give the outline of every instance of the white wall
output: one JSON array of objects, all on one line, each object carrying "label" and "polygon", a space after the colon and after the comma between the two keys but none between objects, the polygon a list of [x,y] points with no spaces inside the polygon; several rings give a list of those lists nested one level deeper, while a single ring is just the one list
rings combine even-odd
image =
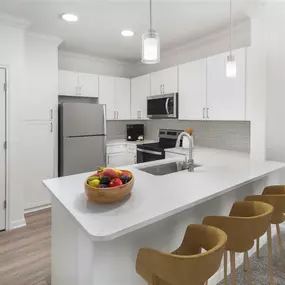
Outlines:
[{"label": "white wall", "polygon": [[24,64],[25,42],[25,30],[18,28],[10,27],[0,24],[0,37],[1,41],[0,48],[0,65],[6,65],[8,68],[8,145],[8,176],[9,202],[8,213],[10,222],[8,226],[9,228],[17,226],[24,222],[23,195],[23,186],[22,182],[23,174],[23,170],[26,166],[22,158],[23,156],[22,141],[24,134],[22,126],[23,107],[25,98],[24,85]]},{"label": "white wall", "polygon": [[113,60],[109,60],[97,57],[62,51],[59,51],[59,69],[62,70],[76,71],[79,72],[113,76],[124,77],[130,78],[132,73],[132,65],[118,61]]}]

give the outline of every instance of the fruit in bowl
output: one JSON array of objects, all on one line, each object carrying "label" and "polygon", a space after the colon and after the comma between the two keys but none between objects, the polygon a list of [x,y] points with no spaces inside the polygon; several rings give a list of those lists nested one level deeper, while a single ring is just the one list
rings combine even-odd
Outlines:
[{"label": "fruit in bowl", "polygon": [[126,170],[121,170],[113,168],[107,168],[99,167],[96,173],[88,177],[85,183],[85,191],[89,201],[90,200],[99,203],[112,203],[117,202],[121,200],[130,193],[133,187],[134,183],[134,178],[132,173]]}]

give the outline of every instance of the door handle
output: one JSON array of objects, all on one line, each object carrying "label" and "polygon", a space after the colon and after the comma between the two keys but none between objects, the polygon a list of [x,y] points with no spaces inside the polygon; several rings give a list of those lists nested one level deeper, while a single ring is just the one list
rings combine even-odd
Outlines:
[{"label": "door handle", "polygon": [[139,120],[139,111],[137,111],[137,117]]},{"label": "door handle", "polygon": [[164,84],[163,87],[163,95],[165,93],[164,88]]},{"label": "door handle", "polygon": [[207,117],[209,120],[209,108],[207,108]]},{"label": "door handle", "polygon": [[52,121],[53,117],[53,109],[50,109],[50,118]]},{"label": "door handle", "polygon": [[203,108],[203,117],[205,120],[205,108]]},{"label": "door handle", "polygon": [[162,85],[160,85],[160,92],[162,95]]},{"label": "door handle", "polygon": [[53,123],[51,121],[50,125],[51,123],[50,127],[50,131],[52,134],[53,130]]},{"label": "door handle", "polygon": [[109,155],[107,155],[107,163],[109,166]]},{"label": "door handle", "polygon": [[114,119],[116,119],[116,111],[114,109]]},{"label": "door handle", "polygon": [[117,109],[117,120],[119,117],[119,111]]},{"label": "door handle", "polygon": [[165,107],[167,115],[169,115],[169,111],[168,106],[170,98],[167,98],[165,105]]}]

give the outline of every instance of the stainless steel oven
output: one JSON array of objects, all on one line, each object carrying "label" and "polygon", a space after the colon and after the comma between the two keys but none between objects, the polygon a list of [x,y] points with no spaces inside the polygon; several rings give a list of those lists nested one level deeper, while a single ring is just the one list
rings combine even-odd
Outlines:
[{"label": "stainless steel oven", "polygon": [[163,159],[165,158],[165,154],[163,150],[159,151],[149,150],[143,149],[138,146],[137,149],[137,163],[141,163],[153,161]]},{"label": "stainless steel oven", "polygon": [[171,94],[167,94],[155,96],[151,96],[147,97],[147,117],[150,118],[154,119],[159,118],[171,118],[175,119],[178,118],[178,93],[173,93]]}]

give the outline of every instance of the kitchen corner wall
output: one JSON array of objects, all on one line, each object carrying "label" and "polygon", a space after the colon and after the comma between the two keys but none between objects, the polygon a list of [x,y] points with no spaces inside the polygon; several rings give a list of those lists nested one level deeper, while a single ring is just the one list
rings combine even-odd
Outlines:
[{"label": "kitchen corner wall", "polygon": [[169,120],[149,120],[145,121],[107,121],[107,131],[108,139],[119,139],[125,137],[125,125],[131,123],[135,124],[142,123],[145,125],[145,138],[147,139],[158,140],[158,130],[162,128],[183,130],[191,127],[194,131],[194,139],[195,145],[206,147],[250,153],[250,122],[240,121],[191,121]]}]

